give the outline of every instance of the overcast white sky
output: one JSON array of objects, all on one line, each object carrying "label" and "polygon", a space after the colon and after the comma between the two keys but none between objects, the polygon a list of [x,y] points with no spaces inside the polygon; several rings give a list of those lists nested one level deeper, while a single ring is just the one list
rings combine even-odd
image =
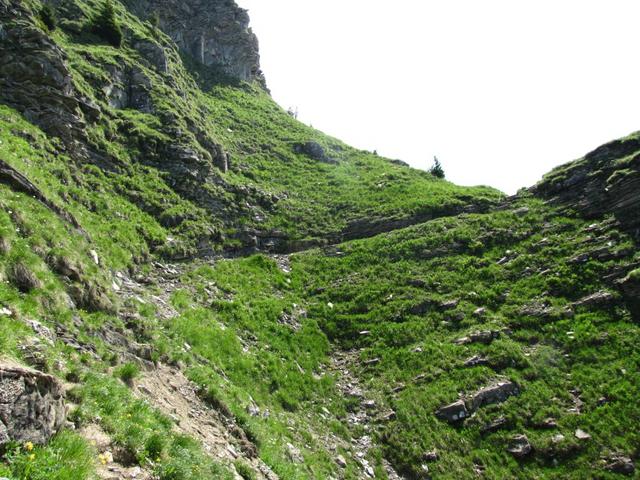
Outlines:
[{"label": "overcast white sky", "polygon": [[263,69],[274,98],[284,107],[297,106],[300,120],[357,147],[377,151],[382,155],[407,161],[414,167],[427,169],[437,154],[450,180],[463,185],[489,184],[509,193],[534,183],[554,166],[576,158],[605,142],[640,129],[640,0],[238,0],[240,6],[249,9],[254,31],[259,36]]}]

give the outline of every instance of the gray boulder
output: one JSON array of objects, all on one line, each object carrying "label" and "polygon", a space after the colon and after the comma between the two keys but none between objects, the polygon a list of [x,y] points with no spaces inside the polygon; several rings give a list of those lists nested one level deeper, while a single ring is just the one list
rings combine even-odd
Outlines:
[{"label": "gray boulder", "polygon": [[484,405],[503,402],[511,396],[520,394],[518,385],[511,381],[501,381],[492,385],[482,388],[472,395],[468,403],[468,408],[471,410],[475,410]]},{"label": "gray boulder", "polygon": [[303,154],[307,156],[312,159],[322,162],[327,163],[335,163],[337,162],[326,155],[325,149],[321,145],[314,141],[306,141],[308,142],[294,144],[293,148],[294,152],[299,154]]},{"label": "gray boulder", "polygon": [[604,291],[600,291],[593,294],[587,296],[571,304],[575,307],[587,307],[605,305],[609,304],[615,300],[615,296],[609,292]]},{"label": "gray boulder", "polygon": [[468,412],[464,400],[458,400],[458,401],[442,407],[436,411],[436,416],[442,420],[444,420],[450,423],[454,423],[464,419],[468,416]]},{"label": "gray boulder", "polygon": [[38,444],[46,443],[62,426],[66,419],[66,411],[63,387],[54,377],[31,369],[13,364],[0,363],[0,446],[12,441],[23,442],[29,441]]}]

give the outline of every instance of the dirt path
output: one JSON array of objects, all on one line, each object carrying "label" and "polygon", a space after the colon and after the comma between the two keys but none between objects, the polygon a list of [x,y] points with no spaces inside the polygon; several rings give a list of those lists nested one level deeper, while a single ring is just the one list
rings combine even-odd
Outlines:
[{"label": "dirt path", "polygon": [[[218,462],[229,467],[237,480],[243,480],[232,465],[235,460],[241,459],[254,470],[256,480],[278,480],[277,475],[258,457],[256,448],[248,439],[231,414],[224,408],[216,408],[199,398],[197,386],[190,381],[180,369],[161,364],[153,364],[146,359],[138,358],[144,368],[140,377],[136,379],[133,389],[134,395],[145,400],[174,421],[176,432],[190,436],[201,443],[205,452]],[[154,262],[152,271],[144,277],[140,276],[133,278],[122,272],[115,275],[113,288],[124,304],[129,300],[145,303],[152,303],[156,308],[156,315],[161,320],[169,320],[179,315],[170,302],[175,291],[185,288],[180,279],[189,267],[179,264],[166,264]],[[124,479],[153,480],[153,475],[148,471],[139,467],[126,467],[118,460],[117,449],[112,444],[111,439],[96,424],[83,431],[83,435],[94,444],[105,460],[98,470],[99,479],[107,480]],[[136,360],[134,348],[120,353]],[[136,312],[124,311],[120,314],[125,319]],[[126,337],[122,338],[119,344],[126,344]]]},{"label": "dirt path", "polygon": [[[232,466],[233,461],[241,458],[255,470],[257,480],[278,480],[278,478],[264,462],[257,457],[257,450],[234,420],[228,413],[217,410],[204,402],[197,394],[197,387],[178,369],[160,364],[155,370],[146,372],[136,382],[136,394],[141,398],[148,400],[151,404],[174,420],[176,431],[194,438],[201,442],[206,453],[219,462],[228,466],[235,472]],[[237,480],[242,478],[236,473]]]}]

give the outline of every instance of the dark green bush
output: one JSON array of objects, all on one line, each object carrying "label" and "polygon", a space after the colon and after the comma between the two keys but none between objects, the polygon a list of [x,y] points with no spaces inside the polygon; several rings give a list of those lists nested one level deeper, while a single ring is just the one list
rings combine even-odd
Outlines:
[{"label": "dark green bush", "polygon": [[110,0],[105,0],[98,15],[92,20],[91,31],[95,34],[103,38],[115,47],[119,47],[122,43],[122,39],[123,35],[120,26],[117,21],[113,4]]},{"label": "dark green bush", "polygon": [[42,8],[41,8],[39,12],[39,16],[41,20],[50,32],[51,31],[55,30],[57,26],[57,19],[54,11],[52,7],[48,4],[44,4]]}]

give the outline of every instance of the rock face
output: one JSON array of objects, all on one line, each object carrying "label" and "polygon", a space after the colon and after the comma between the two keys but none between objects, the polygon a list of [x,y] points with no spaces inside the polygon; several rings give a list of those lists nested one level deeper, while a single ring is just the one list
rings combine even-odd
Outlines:
[{"label": "rock face", "polygon": [[0,0],[0,25],[2,29],[2,37],[0,41],[0,101],[18,109],[28,120],[36,124],[48,133],[66,140],[75,139],[84,139],[84,114],[99,115],[98,111],[86,101],[83,105],[75,91],[66,61],[66,57],[62,50],[51,41],[44,32],[37,28],[25,3],[17,0]]},{"label": "rock face", "polygon": [[59,430],[65,421],[66,415],[63,390],[59,382],[52,376],[30,369],[14,365],[0,364],[0,446],[10,441],[44,443]]},{"label": "rock face", "polygon": [[442,407],[436,411],[436,416],[440,419],[452,423],[460,422],[469,416],[481,407],[490,404],[505,402],[509,397],[519,395],[520,390],[517,384],[508,380],[502,380],[480,389],[474,393],[466,396],[466,397],[448,405]]},{"label": "rock face", "polygon": [[257,81],[265,87],[265,79],[260,67],[258,41],[249,26],[249,14],[232,0],[195,0],[187,2],[176,0],[129,0],[127,3],[133,12],[143,19],[148,19],[157,12],[160,28],[171,37],[181,50],[202,64],[221,68],[224,73],[235,79],[246,81]]},{"label": "rock face", "polygon": [[546,176],[543,180],[530,190],[535,194],[552,200],[556,203],[567,204],[589,218],[596,218],[612,212],[620,222],[624,226],[640,239],[640,138],[633,136],[626,139],[614,141],[600,147],[587,155],[581,160],[568,165],[559,167]]}]

